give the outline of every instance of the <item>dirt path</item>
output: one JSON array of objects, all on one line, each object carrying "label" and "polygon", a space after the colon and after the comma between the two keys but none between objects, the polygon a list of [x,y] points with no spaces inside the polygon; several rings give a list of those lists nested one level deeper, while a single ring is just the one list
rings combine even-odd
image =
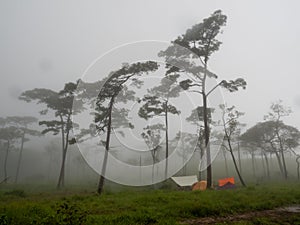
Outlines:
[{"label": "dirt path", "polygon": [[195,219],[193,219],[182,221],[182,224],[190,225],[206,224],[210,224],[223,223],[232,224],[233,222],[246,221],[250,222],[259,220],[259,219],[277,223],[280,224],[284,222],[286,224],[294,224],[296,219],[297,224],[300,224],[300,205],[296,205],[298,206],[292,206],[274,209],[275,210],[269,210],[250,212],[245,213],[241,214],[224,216],[225,217],[206,217]]}]

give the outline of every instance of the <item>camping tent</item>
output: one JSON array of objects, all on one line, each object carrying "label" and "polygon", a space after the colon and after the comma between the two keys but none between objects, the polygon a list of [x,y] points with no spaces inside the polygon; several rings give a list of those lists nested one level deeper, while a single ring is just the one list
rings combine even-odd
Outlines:
[{"label": "camping tent", "polygon": [[190,187],[195,183],[198,181],[197,176],[195,175],[191,175],[193,176],[187,176],[171,177],[171,179],[180,187]]},{"label": "camping tent", "polygon": [[222,190],[227,189],[231,189],[235,188],[235,184],[234,177],[228,177],[230,178],[226,178],[218,180],[218,182],[219,184],[217,189]]},{"label": "camping tent", "polygon": [[203,180],[198,182],[197,182],[193,184],[192,189],[193,191],[198,190],[202,191],[206,190],[207,186],[207,181]]}]

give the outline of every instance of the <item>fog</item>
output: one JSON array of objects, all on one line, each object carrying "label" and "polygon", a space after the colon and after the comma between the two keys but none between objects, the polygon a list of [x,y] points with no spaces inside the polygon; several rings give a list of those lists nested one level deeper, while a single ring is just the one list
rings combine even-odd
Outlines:
[{"label": "fog", "polygon": [[[221,92],[227,105],[235,105],[237,109],[246,114],[239,120],[247,125],[243,131],[261,121],[269,111],[271,103],[282,99],[282,104],[292,109],[292,114],[283,119],[285,123],[300,129],[300,104],[298,59],[300,54],[300,16],[298,12],[300,2],[296,0],[286,2],[278,0],[254,1],[222,0],[208,1],[191,0],[185,1],[174,0],[162,1],[140,1],[136,0],[124,1],[39,1],[35,0],[21,1],[4,1],[0,3],[0,94],[1,107],[0,117],[15,116],[34,116],[42,120],[52,117],[50,115],[41,117],[39,113],[43,106],[18,100],[22,92],[36,88],[45,88],[57,91],[62,89],[65,83],[74,82],[83,76],[94,60],[125,44],[149,40],[169,43],[195,24],[200,22],[219,8],[228,18],[227,23],[218,38],[223,43],[220,48],[210,59],[209,70],[217,74],[220,80],[243,77],[247,83],[247,88],[237,93]],[[42,137],[34,138],[25,144],[20,177],[21,182],[31,182],[31,179],[56,183],[61,159],[61,141],[59,137],[48,134]],[[84,179],[96,183],[97,175],[93,169],[86,164],[76,144],[68,149],[66,176],[69,181],[80,182]],[[125,161],[146,165],[151,164],[151,153],[143,158],[132,158],[124,153],[121,158]],[[8,164],[9,176],[14,177],[18,154],[17,150],[9,155]],[[194,159],[200,156],[195,153],[193,160],[189,162],[186,173],[194,173],[198,166]],[[218,171],[223,171],[222,166],[224,159],[220,152],[215,161]],[[291,176],[296,177],[295,162],[291,155],[289,162]],[[254,180],[264,176],[264,170],[260,168],[258,174]],[[273,175],[279,171],[274,162]],[[1,168],[5,152],[1,151]],[[170,136],[174,140],[176,133],[174,129]],[[256,163],[262,167],[259,154]],[[36,124],[31,127],[41,130],[43,129]],[[100,80],[109,74],[99,74]],[[220,172],[217,177],[225,176],[224,172]],[[248,156],[245,152],[242,158],[246,160]],[[128,58],[133,52],[128,51]],[[0,177],[3,177],[2,168]],[[183,174],[182,170],[177,174]],[[251,171],[248,176],[252,177]],[[141,146],[140,142],[135,144]]]}]

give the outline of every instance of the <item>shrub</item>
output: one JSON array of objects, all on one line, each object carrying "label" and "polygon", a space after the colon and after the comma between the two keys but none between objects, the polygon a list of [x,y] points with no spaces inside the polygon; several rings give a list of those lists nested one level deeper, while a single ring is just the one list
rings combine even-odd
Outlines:
[{"label": "shrub", "polygon": [[21,190],[16,189],[14,190],[9,191],[5,192],[4,191],[4,195],[8,195],[20,197],[26,197],[26,195],[24,191],[25,190]]},{"label": "shrub", "polygon": [[86,221],[87,213],[86,211],[80,209],[76,204],[70,203],[68,200],[64,201],[56,207],[56,216],[52,217],[50,217],[48,223],[58,224],[65,225],[78,225],[82,224]]}]

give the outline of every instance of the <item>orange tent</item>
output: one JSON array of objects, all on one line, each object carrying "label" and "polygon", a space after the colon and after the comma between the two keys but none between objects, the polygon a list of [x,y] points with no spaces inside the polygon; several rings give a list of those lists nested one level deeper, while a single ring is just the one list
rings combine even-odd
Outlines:
[{"label": "orange tent", "polygon": [[234,177],[230,177],[228,178],[220,179],[218,180],[219,186],[220,187],[221,187],[227,184],[228,183],[235,184]]},{"label": "orange tent", "polygon": [[192,185],[192,189],[193,191],[198,190],[202,191],[206,190],[207,186],[207,181],[203,181],[205,180],[197,182]]}]

